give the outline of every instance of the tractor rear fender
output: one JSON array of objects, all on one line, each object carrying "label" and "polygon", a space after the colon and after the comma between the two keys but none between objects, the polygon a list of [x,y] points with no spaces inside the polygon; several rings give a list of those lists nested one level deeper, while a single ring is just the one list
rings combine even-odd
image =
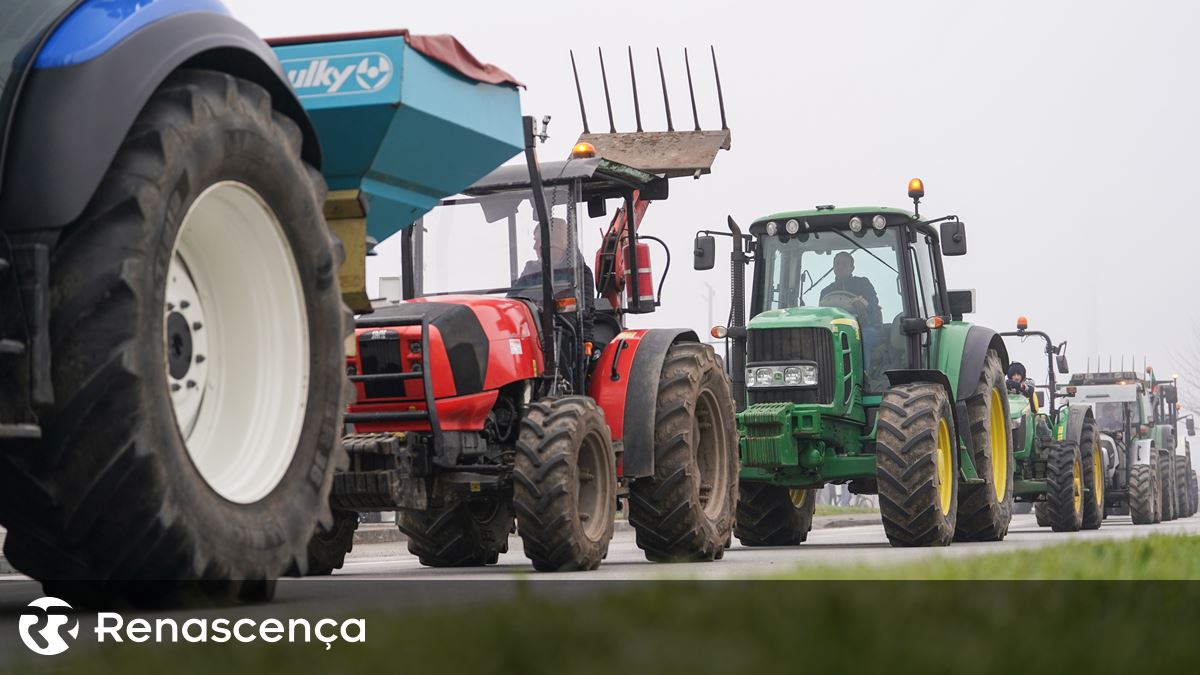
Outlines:
[{"label": "tractor rear fender", "polygon": [[1093,417],[1093,413],[1089,405],[1073,404],[1061,410],[1057,421],[1055,433],[1057,440],[1072,442],[1078,445],[1081,441],[1082,429],[1085,422]]},{"label": "tractor rear fender", "polygon": [[676,342],[699,342],[696,332],[686,329],[638,329],[623,331],[607,345],[592,372],[589,394],[603,409],[614,441],[620,441],[623,446],[622,475],[628,477],[646,477],[654,474],[654,426],[660,375],[667,352]]},{"label": "tractor rear fender", "polygon": [[[181,12],[145,24],[136,14],[113,25],[98,26],[102,35],[71,35],[74,51],[39,60],[29,78],[18,104],[6,159],[5,186],[0,198],[0,222],[6,230],[55,229],[74,221],[87,205],[140,111],[160,84],[181,66],[214,69],[255,82],[270,91],[275,108],[298,123],[304,139],[302,156],[310,165],[320,168],[320,151],[315,131],[282,73],[282,68],[270,48],[246,26],[227,15],[187,7],[188,2],[175,2]],[[111,45],[111,35],[122,34],[122,21],[143,23]],[[47,49],[55,44],[52,36]]]}]

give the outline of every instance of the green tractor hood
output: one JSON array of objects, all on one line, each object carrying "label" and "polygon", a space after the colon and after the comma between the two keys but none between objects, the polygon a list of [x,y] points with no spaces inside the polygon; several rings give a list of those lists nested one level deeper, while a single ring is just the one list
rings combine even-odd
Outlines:
[{"label": "green tractor hood", "polygon": [[749,330],[762,329],[793,328],[827,328],[834,331],[839,326],[851,328],[857,337],[861,338],[858,320],[850,312],[837,308],[806,306],[764,311],[749,321],[747,326]]}]

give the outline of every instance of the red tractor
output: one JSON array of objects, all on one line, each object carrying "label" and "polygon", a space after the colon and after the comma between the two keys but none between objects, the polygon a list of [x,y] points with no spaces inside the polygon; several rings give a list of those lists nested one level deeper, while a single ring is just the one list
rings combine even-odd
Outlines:
[{"label": "red tractor", "polygon": [[[607,554],[621,497],[626,497],[638,545],[651,561],[709,561],[721,558],[731,536],[737,497],[737,434],[730,384],[720,359],[689,329],[627,329],[626,316],[656,309],[648,245],[639,239],[638,224],[649,202],[667,198],[669,178],[707,173],[719,149],[729,146],[729,131],[586,133],[567,161],[537,163],[535,122],[527,116],[525,164],[501,167],[438,209],[480,209],[487,223],[508,222],[508,285],[450,293],[424,291],[425,236],[421,222],[402,233],[402,299],[359,317],[346,364],[357,395],[344,420],[354,429],[345,439],[351,467],[335,476],[332,500],[336,524],[318,533],[310,547],[310,572],[322,574],[340,566],[351,545],[359,511],[396,510],[410,550],[425,566],[442,567],[494,564],[505,551],[515,526],[535,570],[594,570]],[[566,236],[566,251],[576,251],[584,203],[588,217],[605,216],[609,200],[621,200],[596,257],[595,293],[582,255],[559,255],[554,240]],[[538,261],[517,274],[517,224],[522,209],[537,226]],[[468,278],[485,256],[460,255],[453,273]]]}]

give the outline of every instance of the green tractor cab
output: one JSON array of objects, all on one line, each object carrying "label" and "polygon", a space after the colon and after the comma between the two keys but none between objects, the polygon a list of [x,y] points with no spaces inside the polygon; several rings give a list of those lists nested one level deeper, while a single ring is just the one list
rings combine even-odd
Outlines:
[{"label": "green tractor cab", "polygon": [[[741,491],[735,535],[748,546],[793,545],[804,541],[810,528],[816,490],[829,483],[846,484],[857,494],[878,494],[886,536],[896,546],[948,545],[953,540],[1000,540],[1007,534],[1012,505],[1012,445],[1004,380],[1008,352],[997,332],[961,320],[975,308],[973,292],[948,290],[941,257],[966,254],[965,226],[954,216],[925,221],[918,213],[892,208],[822,208],[781,213],[757,219],[746,234],[730,219],[728,233],[702,231],[695,242],[695,268],[712,269],[715,259],[715,235],[733,238],[733,308],[731,325],[714,327],[713,336],[731,340],[730,369],[740,409]],[[745,319],[745,267],[752,266],[748,323]],[[908,191],[917,206],[925,188],[914,178]]]},{"label": "green tractor cab", "polygon": [[1056,343],[1045,332],[1028,330],[1027,318],[1019,317],[1016,331],[1000,333],[1004,337],[1024,341],[1030,338],[1044,340],[1047,360],[1046,385],[1038,386],[1022,374],[1022,381],[1009,380],[1008,400],[1014,439],[1014,500],[1019,503],[1034,503],[1038,524],[1059,531],[1074,531],[1099,528],[1104,518],[1104,491],[1108,462],[1092,412],[1088,405],[1062,403],[1071,393],[1057,388],[1056,372],[1067,375],[1066,342]]}]

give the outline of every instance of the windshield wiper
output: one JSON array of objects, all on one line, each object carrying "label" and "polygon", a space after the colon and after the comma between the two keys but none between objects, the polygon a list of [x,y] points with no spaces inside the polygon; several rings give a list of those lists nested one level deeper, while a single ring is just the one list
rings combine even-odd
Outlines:
[{"label": "windshield wiper", "polygon": [[831,230],[836,234],[852,244],[859,249],[864,251],[886,266],[892,271],[897,274],[899,274],[898,270],[889,264],[870,250],[837,230]]}]

